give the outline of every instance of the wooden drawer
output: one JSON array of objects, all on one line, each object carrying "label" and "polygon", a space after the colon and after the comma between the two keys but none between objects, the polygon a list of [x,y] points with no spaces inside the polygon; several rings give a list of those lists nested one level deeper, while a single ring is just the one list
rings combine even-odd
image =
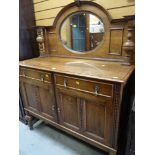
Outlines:
[{"label": "wooden drawer", "polygon": [[98,95],[103,96],[112,97],[113,91],[113,85],[111,84],[105,83],[94,81],[89,80],[85,79],[76,78],[72,77],[64,76],[56,74],[54,77],[55,77],[55,81],[57,86],[60,86],[64,87],[78,90],[93,94],[97,96]]},{"label": "wooden drawer", "polygon": [[19,70],[19,74],[21,77],[28,78],[41,81],[44,82],[50,82],[51,84],[51,74],[47,72],[35,70],[33,69],[20,68]]}]

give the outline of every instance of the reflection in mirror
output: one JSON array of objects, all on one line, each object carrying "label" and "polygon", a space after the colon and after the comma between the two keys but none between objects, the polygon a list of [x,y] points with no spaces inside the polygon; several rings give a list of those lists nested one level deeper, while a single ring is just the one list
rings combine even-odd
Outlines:
[{"label": "reflection in mirror", "polygon": [[90,13],[86,12],[81,12],[72,15],[67,18],[63,23],[60,30],[61,39],[64,45],[70,49],[75,50],[73,51],[83,52],[92,50],[98,46],[102,40],[104,35],[104,25],[102,21],[96,16]]}]

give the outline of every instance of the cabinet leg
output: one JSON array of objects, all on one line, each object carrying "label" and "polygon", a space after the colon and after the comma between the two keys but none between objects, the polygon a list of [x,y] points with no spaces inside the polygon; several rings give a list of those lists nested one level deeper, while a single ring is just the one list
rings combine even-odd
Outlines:
[{"label": "cabinet leg", "polygon": [[33,117],[29,115],[26,115],[25,118],[28,122],[29,129],[32,130],[33,128],[33,121],[32,123]]}]

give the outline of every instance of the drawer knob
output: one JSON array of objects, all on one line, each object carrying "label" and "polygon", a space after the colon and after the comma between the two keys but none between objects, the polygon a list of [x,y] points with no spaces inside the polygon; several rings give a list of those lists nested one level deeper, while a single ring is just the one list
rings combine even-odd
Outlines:
[{"label": "drawer knob", "polygon": [[99,93],[100,87],[99,86],[95,86],[95,95],[97,96]]},{"label": "drawer knob", "polygon": [[59,114],[61,112],[60,108],[57,108]]},{"label": "drawer knob", "polygon": [[45,75],[41,74],[40,79],[43,83],[44,80],[44,76]]},{"label": "drawer knob", "polygon": [[77,83],[75,84],[80,85],[80,82],[78,81],[75,82]]},{"label": "drawer knob", "polygon": [[64,87],[67,87],[67,81],[68,80],[64,79]]},{"label": "drawer knob", "polygon": [[49,75],[47,74],[44,76],[47,78],[49,78]]},{"label": "drawer knob", "polygon": [[55,111],[55,107],[56,106],[52,105],[52,111]]}]

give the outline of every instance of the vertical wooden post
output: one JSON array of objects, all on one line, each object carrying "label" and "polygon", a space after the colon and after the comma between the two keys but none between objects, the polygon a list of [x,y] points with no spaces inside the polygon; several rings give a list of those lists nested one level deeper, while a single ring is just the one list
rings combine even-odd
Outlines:
[{"label": "vertical wooden post", "polygon": [[45,53],[45,49],[44,38],[43,28],[38,28],[37,31],[37,38],[36,39],[38,43],[39,47],[40,56],[41,56]]},{"label": "vertical wooden post", "polygon": [[127,28],[128,31],[127,36],[127,40],[128,41],[124,42],[123,47],[124,52],[126,53],[127,61],[127,65],[131,65],[134,64],[134,53],[135,49],[134,36],[134,25],[133,21],[128,21],[128,30]]}]

